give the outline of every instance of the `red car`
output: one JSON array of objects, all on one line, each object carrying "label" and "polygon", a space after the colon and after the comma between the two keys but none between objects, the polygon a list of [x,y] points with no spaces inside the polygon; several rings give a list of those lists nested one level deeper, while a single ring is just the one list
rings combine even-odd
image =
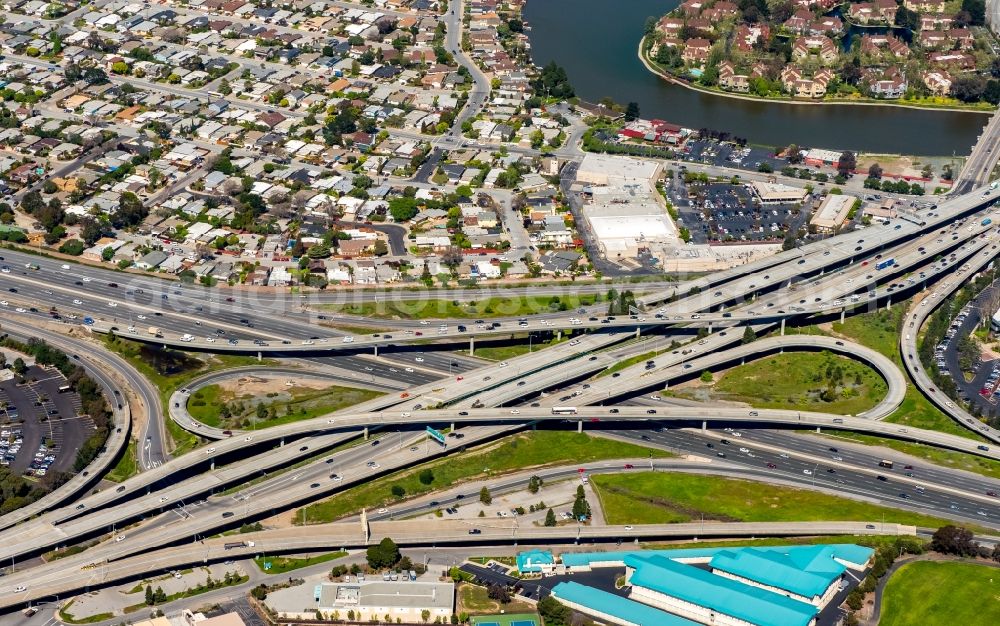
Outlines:
[{"label": "red car", "polygon": [[771,469],[775,469],[776,467],[777,466],[773,463],[766,463],[767,467]]},{"label": "red car", "polygon": [[635,465],[631,464],[625,464],[624,467],[624,469],[633,469]]}]

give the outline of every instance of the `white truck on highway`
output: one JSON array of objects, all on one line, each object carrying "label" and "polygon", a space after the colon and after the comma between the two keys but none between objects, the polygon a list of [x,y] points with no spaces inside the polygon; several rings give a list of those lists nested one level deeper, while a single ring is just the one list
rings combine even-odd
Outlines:
[{"label": "white truck on highway", "polygon": [[158,336],[162,333],[161,332],[159,328],[155,326],[150,326],[148,329],[148,333],[153,336]]}]

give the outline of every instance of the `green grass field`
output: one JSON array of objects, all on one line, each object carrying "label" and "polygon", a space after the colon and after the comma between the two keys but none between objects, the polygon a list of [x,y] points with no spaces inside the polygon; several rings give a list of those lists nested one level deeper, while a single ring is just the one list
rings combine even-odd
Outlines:
[{"label": "green grass field", "polygon": [[887,384],[873,369],[854,360],[827,352],[791,352],[768,357],[738,366],[724,372],[711,388],[711,396],[718,400],[744,402],[760,408],[794,409],[853,415],[866,411],[879,403],[887,393]]},{"label": "green grass field", "polygon": [[637,472],[626,474],[593,475],[590,480],[598,492],[608,524],[625,524],[678,523],[701,520],[764,522],[800,521],[882,521],[906,524],[935,527],[949,523],[942,519],[815,492],[744,480],[676,473]]},{"label": "green grass field", "polygon": [[121,482],[135,475],[138,470],[138,465],[136,451],[136,443],[134,439],[130,439],[125,452],[114,468],[113,468],[103,477],[114,482]]},{"label": "green grass field", "polygon": [[[901,303],[894,306],[891,311],[880,310],[850,317],[843,324],[833,323],[833,330],[883,354],[892,359],[898,366],[903,367],[898,348],[900,322],[908,304]],[[956,424],[953,420],[931,404],[909,381],[905,397],[899,408],[885,419],[886,421],[953,434],[973,439],[982,440],[976,434]]]},{"label": "green grass field", "polygon": [[588,306],[600,301],[603,297],[599,294],[567,295],[558,296],[537,296],[491,297],[479,300],[456,300],[430,299],[369,302],[345,305],[326,305],[323,310],[344,314],[380,319],[468,319],[517,316],[571,310],[581,306]]},{"label": "green grass field", "polygon": [[[563,431],[529,431],[508,437],[497,443],[493,443],[453,456],[411,468],[362,485],[351,488],[306,508],[305,517],[308,523],[325,523],[360,512],[362,508],[369,508],[396,503],[406,498],[424,494],[473,479],[500,475],[528,468],[607,459],[647,458],[651,451],[655,459],[672,456],[666,452],[623,442]],[[425,467],[433,471],[433,481],[429,484],[422,483],[417,476]],[[393,496],[391,489],[394,484],[406,490],[402,499]],[[293,517],[297,525],[302,523],[303,515],[300,509]],[[470,502],[469,506],[479,506],[478,502]]]},{"label": "green grass field", "polygon": [[[277,574],[281,574],[298,569],[338,559],[347,556],[348,552],[339,551],[305,558],[299,558],[272,556],[259,556],[254,558],[253,561],[261,572],[265,572],[272,575]],[[270,564],[269,569],[265,569],[265,562]]]},{"label": "green grass field", "polygon": [[914,562],[903,566],[892,575],[884,591],[880,626],[928,626],[981,625],[1000,624],[1000,569],[968,563],[950,562]]},{"label": "green grass field", "polygon": [[[118,336],[104,335],[103,340],[105,347],[123,357],[158,389],[161,405],[166,413],[170,395],[176,390],[195,378],[210,372],[249,365],[274,366],[277,361],[266,359],[260,361],[250,356],[228,355],[212,355],[207,361],[204,356],[171,350],[164,350],[124,339]],[[199,437],[184,430],[171,419],[167,418],[163,420],[173,447],[171,454],[176,457],[191,451],[204,443]]]},{"label": "green grass field", "polygon": [[[223,390],[220,385],[212,384],[201,388],[192,395],[188,402],[188,410],[195,419],[209,426],[220,428],[248,428],[251,422],[259,429],[312,418],[363,402],[382,395],[381,392],[332,385],[322,389],[302,387],[291,387],[273,395],[257,396],[246,394],[239,395]],[[242,415],[223,419],[220,414],[223,404],[232,406],[236,402],[242,403],[245,409]],[[275,407],[276,417],[258,420],[253,409],[258,404],[263,404],[266,408]]]}]

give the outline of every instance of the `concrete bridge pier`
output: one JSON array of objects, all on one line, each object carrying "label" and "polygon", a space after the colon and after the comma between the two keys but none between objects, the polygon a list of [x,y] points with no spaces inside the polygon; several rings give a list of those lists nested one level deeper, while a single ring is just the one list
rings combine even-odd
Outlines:
[{"label": "concrete bridge pier", "polygon": [[582,420],[578,420],[577,427],[577,432],[582,434],[583,430],[583,422]]},{"label": "concrete bridge pier", "polygon": [[561,329],[557,331],[556,335],[556,339],[557,341],[561,341],[563,332]]},{"label": "concrete bridge pier", "polygon": [[786,322],[785,318],[781,318],[780,325],[780,335],[783,336],[785,335],[785,324]]},{"label": "concrete bridge pier", "polygon": [[373,346],[374,350],[374,357],[378,357],[378,345],[375,345]]},{"label": "concrete bridge pier", "polygon": [[366,425],[363,430],[363,438],[366,442],[369,438],[369,429]]},{"label": "concrete bridge pier", "polygon": [[215,470],[215,458],[213,457],[210,461],[210,470],[213,471]]},{"label": "concrete bridge pier", "polygon": [[262,362],[262,351],[258,351],[257,354],[257,356],[258,362]]},{"label": "concrete bridge pier", "polygon": [[845,322],[846,312],[846,306],[841,309],[840,319],[840,323],[844,323]]},{"label": "concrete bridge pier", "polygon": [[279,447],[283,447],[285,445],[285,441],[283,437],[279,440]]},{"label": "concrete bridge pier", "polygon": [[456,430],[455,424],[453,421],[450,425],[450,431],[453,432]]},{"label": "concrete bridge pier", "polygon": [[637,326],[635,330],[635,337],[638,338],[639,338],[641,334],[641,330],[640,327]]},{"label": "concrete bridge pier", "polygon": [[822,427],[818,426],[816,428],[816,433],[821,433],[821,428]]},{"label": "concrete bridge pier", "polygon": [[886,307],[886,311],[890,311],[891,307],[891,298],[888,298],[887,300]]},{"label": "concrete bridge pier", "polygon": [[707,420],[703,420],[702,423],[701,430],[704,432],[708,431],[707,430]]},{"label": "concrete bridge pier", "polygon": [[470,356],[474,356],[474,352],[475,338],[474,336],[470,336],[469,350],[469,354]]}]

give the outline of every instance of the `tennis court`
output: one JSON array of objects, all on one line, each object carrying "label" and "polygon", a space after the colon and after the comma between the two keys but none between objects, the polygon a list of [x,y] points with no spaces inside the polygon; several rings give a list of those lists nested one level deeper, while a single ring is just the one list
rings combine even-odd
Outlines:
[{"label": "tennis court", "polygon": [[471,622],[473,626],[539,626],[540,621],[536,615],[526,614],[511,614],[509,615],[496,615],[472,617]]}]

